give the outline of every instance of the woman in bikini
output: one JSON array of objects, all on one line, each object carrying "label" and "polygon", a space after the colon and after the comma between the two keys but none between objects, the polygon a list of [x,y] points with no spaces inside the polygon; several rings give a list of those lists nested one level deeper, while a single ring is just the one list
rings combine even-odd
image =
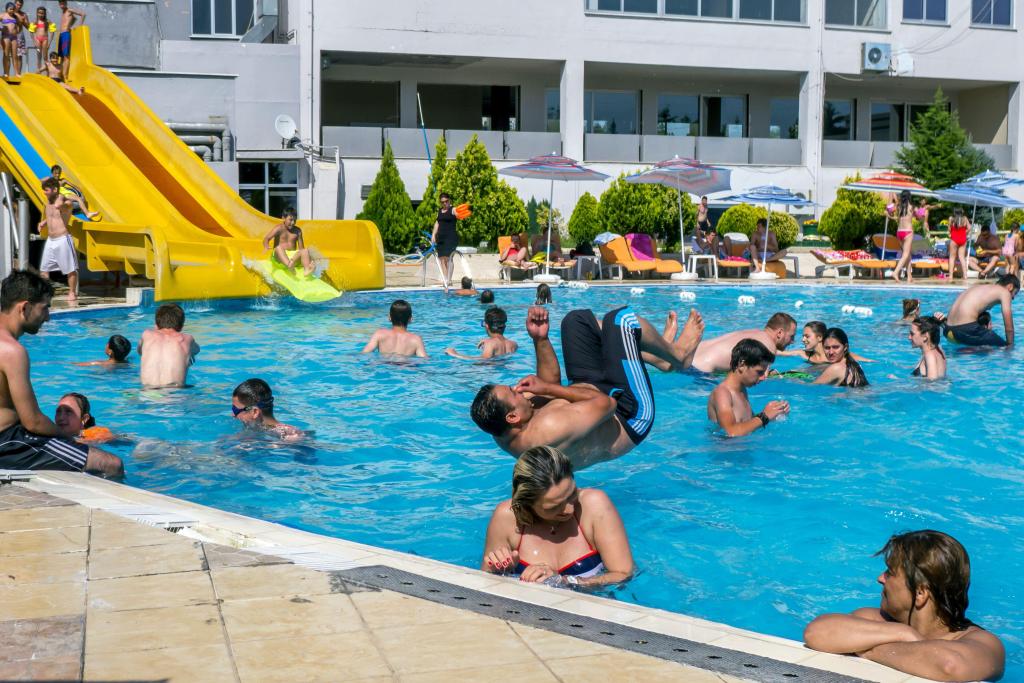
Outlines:
[{"label": "woman in bikini", "polygon": [[954,211],[949,223],[950,239],[948,249],[948,258],[949,276],[952,280],[954,273],[956,259],[960,262],[964,279],[966,280],[968,271],[966,249],[967,235],[970,228],[970,224],[963,212],[963,208],[957,207]]},{"label": "woman in bikini", "polygon": [[921,358],[912,372],[912,376],[930,379],[939,379],[945,377],[947,362],[940,345],[940,335],[941,323],[933,317],[918,317],[912,322],[909,334],[909,339],[912,346],[921,350]]},{"label": "woman in bikini", "polygon": [[898,222],[896,236],[901,244],[901,255],[893,272],[893,278],[897,281],[901,281],[900,274],[906,268],[906,282],[912,282],[912,267],[910,263],[912,254],[912,245],[914,237],[913,225],[914,213],[911,204],[911,193],[907,190],[903,190],[893,212]]},{"label": "woman in bikini", "polygon": [[47,57],[51,40],[51,34],[56,31],[56,25],[49,21],[45,7],[38,7],[35,22],[30,24],[29,28],[32,33],[37,52],[37,71],[43,70]]},{"label": "woman in bikini", "polygon": [[8,2],[5,7],[5,11],[0,17],[0,45],[2,45],[4,78],[9,78],[12,74],[18,77],[17,58],[17,40],[22,28],[20,21],[15,11],[14,3]]},{"label": "woman in bikini", "polygon": [[830,328],[826,333],[823,343],[824,354],[830,365],[814,383],[845,387],[867,387],[869,383],[860,365],[850,352],[848,336],[841,328]]},{"label": "woman in bikini", "polygon": [[538,446],[525,451],[514,466],[512,498],[497,504],[488,526],[481,569],[493,573],[519,575],[521,581],[575,587],[595,587],[628,581],[633,575],[634,565],[625,529],[619,514],[607,495],[596,489],[581,489],[576,487],[571,462],[560,450],[546,446]]}]

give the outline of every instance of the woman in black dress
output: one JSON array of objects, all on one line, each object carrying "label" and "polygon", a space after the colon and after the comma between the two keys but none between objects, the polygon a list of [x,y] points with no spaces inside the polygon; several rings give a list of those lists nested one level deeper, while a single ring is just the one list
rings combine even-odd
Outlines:
[{"label": "woman in black dress", "polygon": [[458,239],[456,227],[456,217],[451,204],[451,197],[446,193],[441,193],[439,197],[440,207],[431,238],[435,246],[443,277],[443,283],[446,289],[451,279],[454,265],[451,257],[458,244]]}]

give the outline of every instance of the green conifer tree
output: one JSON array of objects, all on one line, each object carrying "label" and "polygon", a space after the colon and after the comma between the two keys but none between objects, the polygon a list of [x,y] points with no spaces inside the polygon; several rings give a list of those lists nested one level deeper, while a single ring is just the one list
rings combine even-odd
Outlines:
[{"label": "green conifer tree", "polygon": [[437,143],[422,201],[416,209],[417,225],[420,230],[431,232],[436,220],[439,208],[438,196],[439,192],[438,188],[448,162],[447,157],[447,146],[444,136],[440,136]]},{"label": "green conifer tree", "polygon": [[411,202],[397,168],[389,141],[385,147],[380,169],[375,179],[363,208],[355,218],[374,222],[380,231],[385,251],[389,253],[405,254],[410,251],[416,231],[416,218]]},{"label": "green conifer tree", "polygon": [[600,218],[598,200],[586,191],[578,201],[573,211],[568,224],[569,235],[578,243],[585,241],[589,242],[602,231]]}]

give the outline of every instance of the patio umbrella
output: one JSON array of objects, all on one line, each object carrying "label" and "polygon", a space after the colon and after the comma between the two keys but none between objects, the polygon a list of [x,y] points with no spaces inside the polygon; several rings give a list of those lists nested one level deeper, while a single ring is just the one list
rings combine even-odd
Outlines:
[{"label": "patio umbrella", "polygon": [[547,234],[547,257],[544,275],[532,278],[536,281],[558,282],[561,277],[550,275],[550,253],[553,207],[553,195],[554,181],[599,181],[607,179],[608,175],[586,168],[570,158],[552,154],[533,157],[526,162],[499,170],[499,174],[522,178],[547,179],[551,181]]},{"label": "patio umbrella", "polygon": [[[992,209],[993,220],[995,208],[1024,208],[1024,203],[1005,195],[1002,190],[995,186],[974,182],[967,181],[936,193],[936,197],[943,201],[968,205],[972,206],[971,224],[974,225],[978,206],[988,207]],[[967,252],[969,254],[973,240],[968,239]],[[1021,183],[1015,182],[1009,182],[1003,186],[1008,186]],[[969,276],[965,272],[965,277]]]},{"label": "patio umbrella", "polygon": [[1003,190],[1008,187],[1020,185],[1024,185],[1024,179],[1014,178],[998,171],[986,170],[963,181],[963,184],[977,184],[996,189]]},{"label": "patio umbrella", "polygon": [[[626,182],[636,184],[659,184],[677,189],[677,198],[679,217],[681,256],[685,256],[684,228],[681,207],[681,195],[683,191],[697,196],[706,195],[731,189],[731,170],[704,164],[695,159],[677,157],[656,163],[653,167],[642,172],[626,177]],[[684,258],[684,272],[673,274],[672,278],[685,280],[697,279],[696,273],[687,272]]]},{"label": "patio umbrella", "polygon": [[767,259],[767,244],[770,233],[770,218],[772,205],[777,204],[787,206],[807,206],[815,203],[787,189],[772,185],[754,187],[739,194],[720,198],[719,201],[740,202],[755,204],[767,204],[768,214],[766,229],[765,248],[762,252],[762,269],[760,273],[750,273],[750,279],[760,280],[775,279],[777,275],[764,271]]},{"label": "patio umbrella", "polygon": [[[892,171],[886,171],[876,175],[840,186],[844,189],[859,191],[899,193],[905,191],[910,191],[912,195],[932,197],[936,195],[915,180],[911,176]],[[881,252],[881,259],[885,258],[889,214],[887,210],[885,219]]]}]

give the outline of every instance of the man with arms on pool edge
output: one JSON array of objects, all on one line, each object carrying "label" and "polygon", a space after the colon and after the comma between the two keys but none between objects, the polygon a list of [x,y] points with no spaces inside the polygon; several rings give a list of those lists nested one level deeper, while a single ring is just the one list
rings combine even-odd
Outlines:
[{"label": "man with arms on pool edge", "polygon": [[[947,316],[937,312],[935,317],[943,322],[946,338],[953,342],[971,346],[1013,346],[1015,337],[1011,303],[1020,290],[1020,281],[1016,276],[1007,274],[999,278],[995,284],[979,284],[969,287],[960,294],[951,307]],[[998,304],[1001,308],[1005,334],[1005,340],[992,330],[978,323],[978,316]]]},{"label": "man with arms on pool edge", "polygon": [[878,553],[884,556],[886,570],[876,579],[883,586],[880,608],[861,608],[850,614],[827,614],[819,616],[806,627],[804,634],[805,643],[812,649],[839,654],[855,654],[912,675],[943,681],[996,680],[1002,676],[1005,664],[1005,651],[1000,639],[966,619],[971,564],[963,546],[949,535],[937,531],[921,530],[892,536]]},{"label": "man with arms on pool edge", "polygon": [[562,386],[560,365],[548,335],[549,328],[548,311],[544,306],[531,306],[528,313],[527,330],[535,345],[538,374],[528,376],[514,386],[487,384],[480,389],[473,402],[470,415],[480,428],[493,436],[500,448],[517,457],[532,447],[546,445],[562,450],[577,469],[627,454],[646,437],[653,425],[655,408],[652,389],[644,361],[678,371],[688,368],[703,330],[703,321],[694,309],[678,339],[675,313],[670,314],[664,334],[659,335],[649,323],[626,306],[609,312],[600,322],[590,310],[573,310],[562,320],[562,347],[569,386]]},{"label": "man with arms on pool edge", "polygon": [[52,285],[34,273],[14,271],[0,284],[0,469],[87,471],[115,477],[123,475],[123,464],[120,458],[97,448],[80,444],[70,439],[60,438],[58,426],[40,411],[30,378],[30,363],[28,353],[18,340],[24,333],[35,335],[49,318],[49,309],[53,291]]}]

